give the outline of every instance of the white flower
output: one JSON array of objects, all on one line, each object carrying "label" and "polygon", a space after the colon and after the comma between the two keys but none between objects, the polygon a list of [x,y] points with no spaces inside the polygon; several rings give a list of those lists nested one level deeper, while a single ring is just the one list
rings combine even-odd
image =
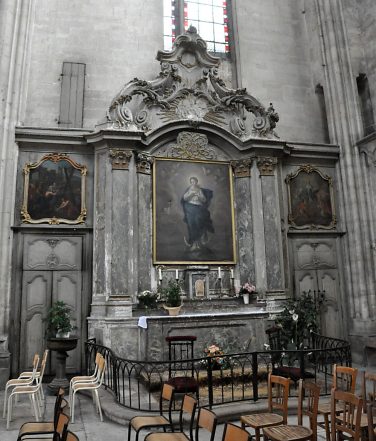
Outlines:
[{"label": "white flower", "polygon": [[292,316],[295,312],[295,310],[294,309],[290,310],[289,311],[289,312]]},{"label": "white flower", "polygon": [[293,321],[297,322],[299,317],[297,313],[296,315],[295,312],[292,316]]},{"label": "white flower", "polygon": [[264,346],[265,350],[270,350],[270,345],[265,343],[264,342]]}]

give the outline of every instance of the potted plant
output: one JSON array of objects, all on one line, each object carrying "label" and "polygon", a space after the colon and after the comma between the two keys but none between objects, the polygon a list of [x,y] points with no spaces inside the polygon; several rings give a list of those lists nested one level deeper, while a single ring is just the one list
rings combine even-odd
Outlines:
[{"label": "potted plant", "polygon": [[249,304],[249,296],[256,290],[255,286],[247,282],[240,288],[239,293],[239,294],[243,296],[244,305],[245,304]]},{"label": "potted plant", "polygon": [[56,301],[48,311],[47,316],[45,320],[47,323],[46,334],[51,337],[62,338],[68,338],[73,328],[71,321],[71,308],[63,301]]},{"label": "potted plant", "polygon": [[157,304],[157,302],[159,299],[159,293],[152,291],[148,290],[144,290],[144,291],[138,294],[137,296],[140,306],[144,307],[146,309],[152,308],[156,308]]},{"label": "potted plant", "polygon": [[165,302],[164,308],[169,311],[169,315],[178,315],[182,306],[181,295],[181,288],[180,281],[176,280],[170,280],[166,288],[162,289],[162,297]]}]

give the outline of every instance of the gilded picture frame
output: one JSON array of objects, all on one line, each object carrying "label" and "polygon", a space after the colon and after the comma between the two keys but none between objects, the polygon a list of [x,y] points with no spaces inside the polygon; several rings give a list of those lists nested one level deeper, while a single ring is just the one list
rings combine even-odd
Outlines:
[{"label": "gilded picture frame", "polygon": [[21,211],[22,222],[33,224],[47,223],[52,225],[63,224],[81,224],[85,222],[87,212],[85,199],[87,167],[76,162],[67,155],[59,153],[52,153],[44,156],[37,162],[33,163],[28,163],[23,167],[24,183],[23,201]]},{"label": "gilded picture frame", "polygon": [[308,229],[312,230],[323,229],[332,229],[336,227],[337,222],[336,217],[334,200],[333,181],[332,177],[323,173],[316,167],[309,165],[304,165],[299,167],[297,171],[288,175],[285,180],[287,185],[289,213],[288,214],[288,222],[290,226],[295,229]]},{"label": "gilded picture frame", "polygon": [[153,166],[153,264],[234,264],[236,260],[234,209],[233,176],[230,163],[226,162],[160,158],[155,158]]}]

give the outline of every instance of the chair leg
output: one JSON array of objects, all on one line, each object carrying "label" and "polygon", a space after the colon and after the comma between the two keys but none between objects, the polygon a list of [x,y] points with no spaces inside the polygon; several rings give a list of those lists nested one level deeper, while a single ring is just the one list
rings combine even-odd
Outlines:
[{"label": "chair leg", "polygon": [[34,394],[30,394],[30,399],[34,410],[35,416],[37,423],[39,420],[39,410],[37,405],[35,396]]},{"label": "chair leg", "polygon": [[3,414],[3,418],[7,417],[6,416],[7,400],[7,394],[8,388],[6,385],[4,399]]},{"label": "chair leg", "polygon": [[95,393],[97,405],[98,411],[99,409],[100,418],[101,422],[103,422],[103,418],[100,402],[98,391],[96,388],[94,391]]},{"label": "chair leg", "polygon": [[331,435],[329,425],[329,416],[325,414],[324,417],[324,421],[326,436],[326,440],[330,441],[331,439]]},{"label": "chair leg", "polygon": [[72,400],[70,404],[71,420],[72,423],[74,423],[74,419],[75,417],[74,413],[75,407],[75,395],[76,391],[73,391],[72,396]]},{"label": "chair leg", "polygon": [[128,428],[128,441],[132,440],[131,439],[131,430],[132,428],[131,421],[129,421]]},{"label": "chair leg", "polygon": [[8,399],[8,403],[7,418],[7,430],[9,429],[9,425],[11,420],[12,406],[12,395],[11,393]]}]

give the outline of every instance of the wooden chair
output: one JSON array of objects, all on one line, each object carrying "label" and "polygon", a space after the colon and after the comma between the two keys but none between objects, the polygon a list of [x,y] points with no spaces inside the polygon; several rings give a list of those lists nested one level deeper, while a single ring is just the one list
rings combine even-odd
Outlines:
[{"label": "wooden chair", "polygon": [[[261,413],[241,416],[242,429],[248,426],[253,428],[255,432],[255,440],[260,441],[260,433],[261,429],[282,424],[287,424],[288,406],[288,398],[289,394],[290,380],[286,378],[269,374],[268,379],[268,413]],[[281,411],[282,415],[274,413],[276,409]]]},{"label": "wooden chair", "polygon": [[[317,415],[320,391],[320,387],[311,382],[305,382],[304,384],[302,379],[299,382],[298,409],[298,425],[282,425],[265,428],[263,430],[265,440],[280,441],[302,441],[306,440],[317,441]],[[308,416],[310,423],[310,428],[303,426],[303,416]],[[305,397],[307,401],[303,401]]]},{"label": "wooden chair", "polygon": [[74,415],[75,407],[75,397],[78,392],[85,390],[90,390],[92,393],[93,399],[96,409],[100,416],[100,419],[103,423],[103,418],[98,390],[102,385],[106,367],[106,360],[102,357],[99,361],[98,365],[98,369],[97,380],[94,382],[78,382],[73,384],[72,386],[70,406],[71,406],[71,420],[74,424],[75,413]]},{"label": "wooden chair", "polygon": [[53,434],[56,432],[60,413],[63,413],[63,409],[65,408],[66,402],[63,398],[64,394],[64,389],[60,388],[58,391],[55,402],[54,409],[53,420],[46,422],[27,422],[22,425],[19,431],[17,440],[20,441],[24,437],[29,437],[34,436],[40,434],[46,435],[47,434]]},{"label": "wooden chair", "polygon": [[64,427],[62,435],[60,439],[62,441],[79,441],[79,439],[77,435],[72,432],[68,430],[68,425],[67,423]]},{"label": "wooden chair", "polygon": [[200,408],[199,411],[198,416],[195,433],[195,441],[199,441],[199,429],[202,428],[206,430],[210,433],[210,437],[209,441],[214,441],[215,437],[216,430],[217,424],[217,417],[215,413],[205,408]]},{"label": "wooden chair", "polygon": [[340,439],[345,435],[352,437],[353,441],[360,441],[361,429],[360,425],[363,405],[363,399],[358,397],[352,393],[339,390],[333,388],[331,394],[331,439],[333,441]]},{"label": "wooden chair", "polygon": [[40,359],[38,354],[35,354],[33,358],[33,367],[32,371],[28,372],[30,375],[21,378],[13,379],[9,380],[6,384],[5,390],[3,410],[3,418],[7,417],[6,416],[7,404],[7,398],[9,389],[14,388],[18,386],[25,386],[32,385],[37,377],[37,371],[39,364]]},{"label": "wooden chair", "polygon": [[[376,405],[376,374],[363,371],[362,374],[362,388],[363,408],[363,412],[361,420],[361,430],[365,432],[369,430],[369,426],[375,427],[376,423],[376,417],[374,413],[375,412],[371,412],[371,419],[369,418],[368,413],[368,406],[371,405],[373,406],[372,410]],[[369,387],[367,387],[367,383]]]},{"label": "wooden chair", "polygon": [[[171,432],[167,433],[155,432],[150,433],[145,437],[145,441],[193,441],[193,426],[195,414],[197,403],[196,399],[191,396],[186,394],[184,395],[179,417],[179,432]],[[183,429],[183,419],[184,415],[188,416],[189,420],[189,435],[186,434]]]},{"label": "wooden chair", "polygon": [[197,400],[199,400],[199,384],[195,377],[194,363],[191,361],[194,357],[194,343],[198,338],[195,336],[169,336],[165,338],[168,344],[169,354],[169,378],[167,383],[174,387],[175,394],[185,394],[192,393],[196,394]]},{"label": "wooden chair", "polygon": [[[358,370],[355,368],[333,364],[333,377],[332,388],[342,390],[353,393],[355,392],[356,381]],[[318,410],[318,415],[322,415],[324,418],[324,424],[320,423],[318,425],[325,428],[326,435],[326,439],[330,441],[330,432],[329,417],[331,413],[331,403],[319,403]]]},{"label": "wooden chair", "polygon": [[[139,433],[142,429],[158,428],[162,428],[165,432],[166,428],[171,428],[173,431],[172,416],[172,407],[174,399],[174,387],[166,383],[162,387],[159,403],[160,415],[154,416],[146,415],[148,416],[138,416],[134,417],[129,421],[128,430],[128,441],[132,440],[131,439],[131,430],[133,429],[136,433],[135,441],[138,441]],[[168,405],[168,417],[166,418],[163,411],[163,405],[167,403]]]},{"label": "wooden chair", "polygon": [[250,434],[244,429],[240,427],[230,423],[226,423],[224,429],[222,440],[223,441],[249,441],[250,439]]},{"label": "wooden chair", "polygon": [[9,396],[8,400],[7,411],[7,429],[9,429],[9,425],[11,420],[13,400],[13,396],[14,397],[21,395],[28,395],[32,404],[34,410],[36,421],[38,421],[41,416],[39,408],[38,403],[37,403],[41,388],[46,364],[47,360],[45,358],[41,364],[40,374],[38,378],[35,379],[36,383],[35,385],[21,386],[16,386],[13,390]]},{"label": "wooden chair", "polygon": [[[69,421],[69,416],[62,412],[60,412],[57,419],[55,428],[54,426],[52,431],[48,427],[45,431],[42,426],[39,430],[35,427],[35,430],[31,430],[27,431],[24,429],[21,434],[18,435],[17,441],[29,439],[51,439],[57,441],[61,439],[63,434],[64,427],[68,425]],[[45,423],[35,423],[36,426],[39,424],[43,425]],[[20,430],[21,431],[24,426],[22,426]]]},{"label": "wooden chair", "polygon": [[368,440],[371,441],[376,441],[376,430],[373,423],[374,419],[375,408],[374,404],[368,402],[367,407],[367,418],[368,436]]}]

